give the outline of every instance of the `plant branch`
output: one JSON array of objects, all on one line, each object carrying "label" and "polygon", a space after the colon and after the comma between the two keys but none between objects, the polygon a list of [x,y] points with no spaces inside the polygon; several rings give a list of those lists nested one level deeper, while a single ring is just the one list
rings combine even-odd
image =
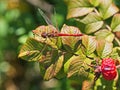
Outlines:
[{"label": "plant branch", "polygon": [[[120,47],[120,42],[118,38],[116,37],[114,38],[115,40],[118,44]],[[107,25],[105,26],[107,27],[110,32],[111,30],[111,34],[112,32],[111,28]]]},{"label": "plant branch", "polygon": [[110,31],[112,31],[109,25],[106,25],[106,28]]},{"label": "plant branch", "polygon": [[100,15],[96,8],[94,8],[94,12],[95,11],[97,15]]},{"label": "plant branch", "polygon": [[120,42],[118,38],[116,37],[115,36],[115,40],[118,44],[120,47]]}]

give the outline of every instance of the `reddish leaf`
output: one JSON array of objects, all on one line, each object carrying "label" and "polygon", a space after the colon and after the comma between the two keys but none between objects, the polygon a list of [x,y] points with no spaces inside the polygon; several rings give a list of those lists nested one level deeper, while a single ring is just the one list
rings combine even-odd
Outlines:
[{"label": "reddish leaf", "polygon": [[85,15],[93,11],[94,8],[92,7],[91,6],[90,2],[87,0],[69,0],[68,2],[67,0],[68,8],[68,13],[67,18],[70,19],[68,18],[79,17]]},{"label": "reddish leaf", "polygon": [[50,33],[50,34],[54,32],[58,32],[56,28],[55,27],[51,25],[45,26],[44,25],[42,26],[37,27],[34,31],[33,29],[33,34],[34,32],[35,36],[34,38],[39,41],[42,42],[43,42],[53,47],[53,48],[57,48],[56,42],[57,44],[57,38],[52,38],[54,37],[50,38],[49,36],[49,39],[47,35],[43,37],[42,35],[43,33],[47,34],[45,33]]},{"label": "reddish leaf", "polygon": [[[62,40],[63,44],[67,45],[74,49],[75,44],[80,40],[81,40],[81,37],[79,36],[74,37],[76,36],[64,36],[66,37],[62,36]],[[63,25],[62,30],[61,28],[61,33],[68,34],[81,34],[80,30],[76,27],[72,26]]]}]

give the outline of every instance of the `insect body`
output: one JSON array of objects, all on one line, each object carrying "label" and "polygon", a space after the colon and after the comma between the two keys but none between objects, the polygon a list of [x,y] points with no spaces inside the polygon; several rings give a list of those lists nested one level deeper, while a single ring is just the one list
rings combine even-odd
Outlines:
[{"label": "insect body", "polygon": [[[45,26],[43,25],[38,27],[34,30],[33,31],[33,32],[36,36],[36,33],[39,37],[40,36],[44,38],[51,37],[65,36],[76,36],[74,37],[79,36],[83,36],[83,33],[82,35],[77,27],[77,29],[74,27],[76,30],[75,29],[72,33],[69,33],[69,30],[67,33],[59,32],[58,31],[52,24],[52,23],[47,16],[43,13],[41,9],[38,9],[40,13],[45,20],[48,25],[49,26]],[[63,28],[65,26],[66,27],[67,25],[63,25]],[[73,26],[72,27],[73,29]],[[66,29],[67,29],[68,28],[66,28]],[[70,30],[70,32],[71,32],[71,31]],[[74,32],[75,31],[75,34]]]}]

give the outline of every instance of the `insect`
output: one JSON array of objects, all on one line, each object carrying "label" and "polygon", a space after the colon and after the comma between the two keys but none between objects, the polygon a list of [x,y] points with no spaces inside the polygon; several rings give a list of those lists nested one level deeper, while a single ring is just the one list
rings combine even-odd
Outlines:
[{"label": "insect", "polygon": [[82,36],[84,35],[79,32],[77,33],[78,32],[72,33],[64,33],[58,32],[58,31],[53,25],[52,27],[52,23],[49,19],[43,12],[41,9],[38,9],[41,15],[49,26],[48,27],[42,26],[37,27],[36,29],[32,31],[34,34],[40,36],[44,38],[50,37],[54,38],[52,37],[66,36],[72,36],[76,37],[78,36]]}]

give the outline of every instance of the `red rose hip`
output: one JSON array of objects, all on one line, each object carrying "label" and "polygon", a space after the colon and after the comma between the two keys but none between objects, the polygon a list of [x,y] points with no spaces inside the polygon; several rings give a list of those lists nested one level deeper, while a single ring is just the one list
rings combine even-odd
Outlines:
[{"label": "red rose hip", "polygon": [[102,60],[101,69],[102,76],[107,80],[112,80],[116,77],[117,73],[117,71],[115,63],[113,59],[111,58],[107,58]]}]

